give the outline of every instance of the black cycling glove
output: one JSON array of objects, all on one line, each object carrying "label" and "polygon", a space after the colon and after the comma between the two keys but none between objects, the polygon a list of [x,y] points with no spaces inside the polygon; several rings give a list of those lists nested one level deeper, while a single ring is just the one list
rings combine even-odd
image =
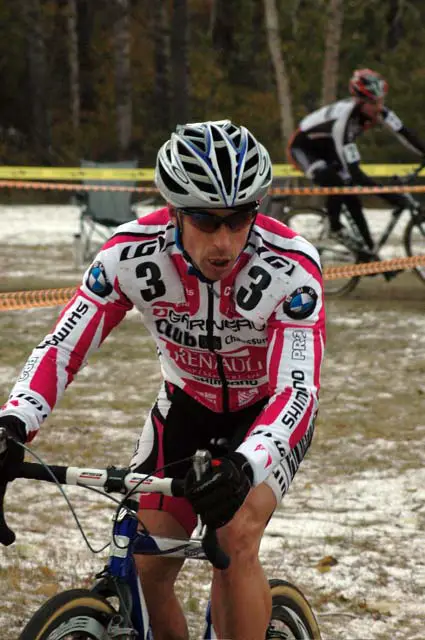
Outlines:
[{"label": "black cycling glove", "polygon": [[233,452],[224,457],[212,460],[209,469],[203,474],[201,479],[197,481],[193,468],[187,473],[185,480],[185,496],[191,503],[196,513],[200,515],[202,522],[210,528],[215,529],[223,526],[231,520],[243,503],[252,485],[253,475],[252,469],[245,457],[240,452]]},{"label": "black cycling glove", "polygon": [[24,449],[18,444],[26,442],[26,431],[24,422],[15,416],[7,415],[5,416],[0,416],[0,428],[5,428],[7,438],[6,443],[6,451],[0,454],[0,483],[2,484],[15,479],[18,466],[23,462],[24,456]]}]

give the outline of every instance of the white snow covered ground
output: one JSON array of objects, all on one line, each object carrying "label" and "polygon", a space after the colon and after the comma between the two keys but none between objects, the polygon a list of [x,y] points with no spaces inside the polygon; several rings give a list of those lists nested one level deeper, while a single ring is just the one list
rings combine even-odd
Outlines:
[{"label": "white snow covered ground", "polygon": [[[419,285],[397,294],[400,300],[394,308],[381,291],[381,279],[374,279],[382,304],[369,305],[368,295],[328,304],[328,352],[323,371],[320,415],[313,445],[280,509],[270,522],[260,550],[269,577],[282,577],[297,584],[313,604],[326,640],[425,640],[425,413],[420,409],[425,399],[424,368],[425,339],[424,294]],[[54,589],[86,584],[102,566],[105,555],[93,556],[86,548],[60,494],[54,487],[16,480],[7,492],[8,518],[18,535],[17,544],[0,550],[0,639],[15,640],[24,621]],[[159,384],[160,374],[148,337],[139,335],[134,360],[110,359],[127,346],[128,334],[117,330],[76,380],[65,395],[70,399],[57,408],[33,446],[48,455],[50,438],[63,442],[62,463],[72,463],[78,455],[79,437],[86,443],[88,438],[79,430],[78,419],[89,405],[94,439],[105,451],[104,463],[126,464],[140,424]],[[3,246],[43,246],[58,258],[62,247],[70,246],[78,225],[78,211],[72,207],[0,207],[0,268]],[[10,354],[14,335],[33,344],[46,333],[58,311],[54,309],[37,309],[0,314],[0,396],[4,398],[20,369]],[[109,539],[111,508],[99,496],[76,489],[68,489],[83,523],[97,547]],[[179,588],[189,611],[192,639],[199,639],[201,613],[209,592],[206,566],[188,562]],[[383,211],[370,211],[369,220],[376,233],[388,219]],[[35,272],[42,257],[35,251],[33,260],[20,266],[20,275]],[[134,408],[134,414],[119,406],[120,385]],[[51,575],[52,590],[38,589],[37,575]],[[140,335],[140,320],[130,313],[127,331]],[[17,275],[2,267],[1,277]],[[69,270],[67,283],[72,276],[78,282],[77,271]],[[137,409],[137,402],[145,402],[144,410]],[[192,602],[199,598],[199,613]]]}]

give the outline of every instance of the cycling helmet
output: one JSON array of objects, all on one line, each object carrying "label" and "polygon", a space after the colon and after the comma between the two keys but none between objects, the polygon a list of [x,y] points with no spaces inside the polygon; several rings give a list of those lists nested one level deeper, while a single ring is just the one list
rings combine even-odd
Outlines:
[{"label": "cycling helmet", "polygon": [[155,175],[155,182],[163,198],[175,207],[200,208],[227,208],[258,201],[265,195],[272,181],[272,169],[268,152],[244,126],[238,127],[229,120],[222,120],[178,125],[171,137],[158,151]]},{"label": "cycling helmet", "polygon": [[380,74],[369,69],[358,69],[360,70],[355,70],[349,82],[349,89],[351,94],[357,98],[367,102],[375,102],[386,95],[388,90],[388,85],[384,78]]}]

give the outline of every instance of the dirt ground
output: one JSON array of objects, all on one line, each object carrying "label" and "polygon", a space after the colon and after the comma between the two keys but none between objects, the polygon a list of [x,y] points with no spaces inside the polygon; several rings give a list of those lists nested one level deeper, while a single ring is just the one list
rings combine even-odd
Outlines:
[{"label": "dirt ground", "polygon": [[[348,298],[327,301],[328,341],[322,380],[321,403],[314,442],[285,500],[270,523],[260,552],[269,577],[282,577],[298,585],[313,605],[325,640],[423,640],[425,613],[425,562],[423,552],[425,540],[425,357],[425,287],[411,274],[402,274],[389,284],[381,277],[365,278]],[[131,314],[111,336],[74,382],[32,446],[49,463],[100,466],[126,463],[144,418],[159,385],[160,376],[153,345],[135,314]],[[95,556],[87,550],[63,498],[55,487],[15,480],[7,495],[7,517],[17,532],[17,542],[10,548],[0,550],[0,625],[3,640],[14,640],[26,619],[49,596],[67,587],[88,584],[104,564],[105,552]],[[72,266],[70,247],[1,246],[0,291],[72,285],[78,281],[77,271]],[[5,398],[31,348],[49,329],[59,309],[35,309],[0,313],[0,397]],[[103,498],[75,488],[67,489],[89,538],[96,548],[108,542],[112,509]],[[201,620],[208,593],[209,568],[204,564],[188,563],[178,586],[187,611],[193,640],[201,637]]]}]

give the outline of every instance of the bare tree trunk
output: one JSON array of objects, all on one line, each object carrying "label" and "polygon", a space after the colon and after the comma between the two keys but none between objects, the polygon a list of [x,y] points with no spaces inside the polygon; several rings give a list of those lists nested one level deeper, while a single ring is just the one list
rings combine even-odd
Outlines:
[{"label": "bare tree trunk", "polygon": [[285,147],[294,129],[294,122],[292,112],[292,102],[289,81],[284,60],[282,55],[279,28],[279,19],[275,0],[264,0],[265,20],[268,44],[270,53],[274,68],[277,88],[277,93],[280,112],[280,119],[282,139]]},{"label": "bare tree trunk", "polygon": [[387,20],[388,28],[386,41],[388,50],[392,50],[395,49],[402,38],[404,34],[403,20],[402,17],[405,4],[404,0],[388,0]]},{"label": "bare tree trunk", "polygon": [[324,105],[335,101],[337,96],[337,91],[340,47],[343,20],[344,6],[344,0],[330,0],[328,14],[325,48],[325,57],[323,71],[323,78],[321,103]]},{"label": "bare tree trunk", "polygon": [[209,18],[209,28],[208,33],[210,38],[212,38],[214,32],[216,20],[217,20],[217,0],[209,0],[210,11]]},{"label": "bare tree trunk", "polygon": [[77,19],[78,39],[79,61],[80,104],[81,110],[80,118],[83,123],[87,120],[90,120],[90,115],[96,111],[97,107],[95,86],[93,82],[94,68],[92,40],[93,40],[94,22],[94,3],[89,0],[78,0],[77,5]]},{"label": "bare tree trunk", "polygon": [[48,85],[48,77],[44,25],[40,0],[21,0],[21,14],[24,22],[27,42],[28,76],[28,101],[31,111],[31,124],[30,133],[37,155],[41,161],[46,162],[50,161],[51,147],[51,122],[48,99],[49,94]]},{"label": "bare tree trunk", "polygon": [[175,124],[188,122],[190,118],[189,105],[189,80],[188,57],[188,15],[187,0],[173,0],[172,28],[171,33],[171,69],[173,104],[173,119]]},{"label": "bare tree trunk", "polygon": [[167,2],[164,0],[156,0],[153,4],[153,10],[155,41],[155,84],[154,91],[156,122],[159,129],[164,131],[169,132],[170,128],[170,67],[170,37],[169,20],[167,8]]},{"label": "bare tree trunk", "polygon": [[118,142],[119,155],[125,157],[128,152],[131,140],[133,123],[132,117],[131,61],[130,57],[131,43],[129,9],[129,0],[115,0],[116,4],[116,18],[114,22],[114,49],[115,71],[116,113],[117,134]]},{"label": "bare tree trunk", "polygon": [[70,89],[71,120],[75,138],[78,141],[80,125],[80,94],[79,71],[78,37],[77,28],[77,9],[76,0],[68,0],[67,9],[68,45],[68,57],[70,73],[69,85]]}]

